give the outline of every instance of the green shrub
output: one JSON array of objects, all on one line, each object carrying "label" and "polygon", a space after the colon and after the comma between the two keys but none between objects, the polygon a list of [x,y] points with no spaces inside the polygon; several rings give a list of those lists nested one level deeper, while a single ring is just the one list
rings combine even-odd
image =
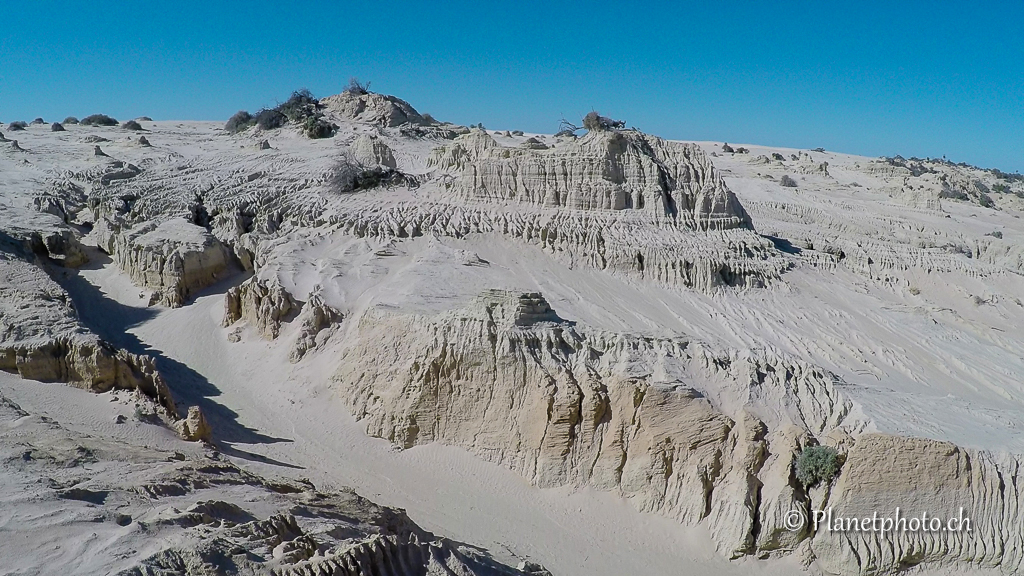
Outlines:
[{"label": "green shrub", "polygon": [[29,124],[23,121],[12,121],[8,126],[9,131],[18,131],[25,130]]},{"label": "green shrub", "polygon": [[255,120],[257,125],[264,130],[268,130],[280,128],[287,123],[287,117],[279,111],[275,109],[263,109],[256,114]]},{"label": "green shrub", "polygon": [[70,116],[68,117],[67,117],[63,120],[62,124],[79,124],[79,120],[76,117]]},{"label": "green shrub", "polygon": [[117,126],[119,121],[109,116],[102,114],[94,114],[81,119],[80,124],[84,125],[99,126]]},{"label": "green shrub", "polygon": [[796,459],[796,477],[807,489],[820,483],[829,484],[838,475],[841,464],[839,454],[834,448],[825,446],[805,447]]},{"label": "green shrub", "polygon": [[230,133],[235,134],[249,128],[255,124],[255,119],[249,112],[242,110],[231,116],[225,125],[225,130]]},{"label": "green shrub", "polygon": [[302,128],[303,134],[312,139],[328,138],[334,136],[338,127],[334,124],[329,122],[321,116],[310,116],[304,120]]},{"label": "green shrub", "polygon": [[318,108],[319,102],[308,89],[301,89],[292,93],[288,100],[278,106],[274,109],[285,115],[289,121],[297,123],[303,122],[307,118],[315,116]]},{"label": "green shrub", "polygon": [[125,122],[121,127],[128,130],[137,131],[143,130],[143,127],[136,120],[130,120]]},{"label": "green shrub", "polygon": [[793,178],[788,175],[783,175],[780,180],[780,185],[784,187],[793,187],[793,188],[797,187],[797,182]]}]

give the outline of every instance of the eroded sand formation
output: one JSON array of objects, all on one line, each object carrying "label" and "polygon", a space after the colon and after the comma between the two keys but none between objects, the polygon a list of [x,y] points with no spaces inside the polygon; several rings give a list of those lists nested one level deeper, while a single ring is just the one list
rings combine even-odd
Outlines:
[{"label": "eroded sand formation", "polygon": [[[266,340],[295,366],[320,365],[315,384],[342,402],[368,433],[406,449],[443,442],[511,469],[539,488],[593,489],[626,499],[638,510],[706,530],[721,555],[733,559],[799,556],[807,569],[839,574],[889,574],[911,566],[992,569],[1012,574],[1024,568],[1024,511],[1020,497],[1023,341],[1013,329],[1023,321],[1022,181],[994,172],[936,161],[880,159],[755,147],[743,154],[713,143],[680,144],[626,129],[594,130],[578,138],[496,132],[435,122],[395,97],[348,92],[322,100],[318,111],[339,128],[334,138],[307,140],[294,125],[268,131],[253,127],[234,135],[205,123],[155,123],[143,147],[120,130],[68,125],[63,132],[25,130],[20,150],[4,150],[3,238],[0,265],[0,368],[30,380],[67,382],[96,392],[137,391],[183,439],[218,443],[218,433],[179,384],[161,373],[161,359],[110,344],[81,322],[72,302],[78,266],[111,263],[140,292],[133,309],[188,308],[206,290],[223,290],[224,340]],[[167,533],[163,550],[133,551],[89,571],[139,573],[269,570],[282,574],[371,574],[387,568],[401,574],[543,573],[526,562],[517,572],[422,531],[402,515],[348,494],[320,494],[307,485],[271,483],[211,454],[164,463],[165,454],[134,448],[128,464],[110,465],[102,477],[41,490],[54,502],[70,489],[99,510],[128,509],[128,519]],[[968,509],[975,532],[852,534],[790,526],[788,513],[832,509],[837,516],[889,512],[897,506],[946,517]],[[808,489],[797,480],[793,463],[802,449],[820,444],[835,447],[844,461],[835,482]],[[137,477],[162,476],[175,493],[139,493]],[[220,485],[211,474],[239,488],[229,499],[199,494]],[[73,433],[52,428],[34,451]],[[8,466],[2,470],[25,479],[45,472]],[[11,423],[27,417],[8,401]],[[242,556],[229,570],[215,558]]]}]

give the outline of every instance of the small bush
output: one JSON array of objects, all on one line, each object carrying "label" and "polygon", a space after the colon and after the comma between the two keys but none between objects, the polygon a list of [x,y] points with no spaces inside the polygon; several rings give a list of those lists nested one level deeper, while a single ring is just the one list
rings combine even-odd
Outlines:
[{"label": "small bush", "polygon": [[351,77],[348,84],[344,90],[345,92],[356,95],[364,95],[369,93],[370,83],[371,82],[361,83],[357,77]]},{"label": "small bush", "polygon": [[739,147],[734,150],[738,154],[747,154],[749,153],[749,149],[741,147]]},{"label": "small bush", "polygon": [[62,124],[54,122],[51,126],[51,131],[54,132],[61,132],[65,131],[65,129]]},{"label": "small bush", "polygon": [[784,175],[780,180],[780,185],[784,187],[788,187],[797,188],[797,182],[793,178],[788,175]]},{"label": "small bush", "polygon": [[67,117],[63,120],[62,124],[79,124],[79,120],[76,117],[70,116],[68,117]]},{"label": "small bush", "polygon": [[780,161],[784,161],[785,159],[783,155],[779,153],[772,153],[772,158],[775,160]]},{"label": "small bush", "polygon": [[725,153],[733,153],[736,151],[727,143],[723,143],[722,150]]},{"label": "small bush", "polygon": [[80,124],[94,126],[116,126],[119,124],[117,120],[109,116],[102,114],[94,114],[81,119]]},{"label": "small bush", "polygon": [[807,489],[821,483],[829,484],[838,475],[841,464],[839,454],[834,448],[825,446],[814,446],[803,449],[796,460],[796,477]]},{"label": "small bush", "polygon": [[998,239],[1002,239],[1004,234],[1000,231],[996,230],[985,234],[987,236],[993,237]]},{"label": "small bush", "polygon": [[143,116],[136,119],[136,120],[141,122],[142,121],[153,121],[152,118],[151,118],[147,116]]},{"label": "small bush", "polygon": [[29,124],[23,121],[12,121],[8,126],[9,131],[18,131],[25,130]]},{"label": "small bush", "polygon": [[320,115],[315,117],[307,117],[303,124],[302,130],[305,135],[312,139],[328,138],[334,136],[337,130],[338,126],[329,122]]},{"label": "small bush", "polygon": [[305,119],[315,115],[319,105],[318,101],[308,89],[301,89],[293,92],[287,101],[277,106],[275,110],[283,114],[290,121],[298,123],[304,121]]},{"label": "small bush", "polygon": [[143,128],[137,121],[133,120],[129,120],[122,124],[122,128],[129,130],[136,131],[144,130]]},{"label": "small bush", "polygon": [[44,124],[45,122],[43,118],[39,117],[37,117],[30,123],[34,125]]},{"label": "small bush", "polygon": [[255,124],[255,118],[248,112],[243,110],[236,113],[228,119],[225,125],[225,130],[230,133],[235,134],[249,128]]},{"label": "small bush", "polygon": [[991,188],[993,192],[1000,193],[1010,193],[1010,188],[1006,184],[1000,183],[994,183]]},{"label": "small bush", "polygon": [[275,109],[263,109],[256,114],[255,121],[258,126],[264,130],[268,130],[280,128],[286,124],[288,119],[284,114]]},{"label": "small bush", "polygon": [[824,153],[825,151],[825,149],[821,147],[819,147],[812,150],[814,152]]}]

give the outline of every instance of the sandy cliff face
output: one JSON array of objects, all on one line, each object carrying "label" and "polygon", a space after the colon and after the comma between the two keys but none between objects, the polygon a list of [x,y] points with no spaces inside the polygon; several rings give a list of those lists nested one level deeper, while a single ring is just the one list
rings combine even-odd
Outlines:
[{"label": "sandy cliff face", "polygon": [[201,227],[180,218],[157,224],[148,222],[126,230],[116,232],[110,229],[111,224],[105,221],[100,224],[97,233],[100,246],[113,256],[118,266],[139,286],[154,291],[150,303],[159,303],[173,307],[181,306],[195,293],[222,278],[231,265],[231,253],[218,239]]},{"label": "sandy cliff face", "polygon": [[15,373],[25,378],[47,382],[66,382],[98,393],[116,389],[137,390],[162,405],[173,418],[177,416],[173,399],[167,385],[155,367],[152,358],[130,353],[105,342],[80,325],[70,298],[65,291],[37,265],[0,251],[0,370]]},{"label": "sandy cliff face", "polygon": [[1008,574],[1019,573],[1024,567],[1024,503],[1021,496],[1021,456],[960,448],[952,443],[877,434],[860,436],[850,451],[842,474],[821,509],[831,509],[834,527],[837,518],[871,518],[875,513],[898,522],[895,509],[899,508],[904,521],[921,519],[927,513],[927,526],[918,530],[906,529],[883,533],[868,530],[850,531],[819,529],[810,543],[822,569],[844,574],[887,574],[920,564],[965,565],[999,569]]},{"label": "sandy cliff face", "polygon": [[[670,516],[688,524],[706,523],[723,553],[740,555],[786,545],[779,513],[807,499],[793,484],[790,471],[793,446],[808,439],[805,432],[794,433],[795,423],[824,432],[844,426],[849,407],[830,374],[781,359],[734,359],[713,353],[697,342],[590,331],[560,320],[540,295],[496,291],[485,293],[466,308],[432,319],[373,310],[360,320],[358,335],[342,357],[337,386],[369,433],[405,447],[437,441],[458,445],[513,468],[540,486],[587,485],[621,494],[642,510]],[[732,419],[719,408],[723,402],[711,381],[739,390],[763,386],[776,388],[778,402],[789,409],[772,417],[772,427],[743,409]]]},{"label": "sandy cliff face", "polygon": [[698,230],[752,227],[749,217],[703,151],[697,146],[670,142],[633,131],[604,131],[592,132],[572,143],[550,150],[511,149],[498,145],[485,131],[474,132],[434,151],[429,163],[454,174],[451,189],[461,197],[470,200],[511,203],[582,210],[638,211],[652,220]]},{"label": "sandy cliff face", "polygon": [[[337,389],[370,433],[406,448],[432,442],[455,444],[516,470],[539,486],[589,486],[618,493],[640,509],[708,527],[721,552],[732,556],[777,554],[809,544],[822,569],[836,574],[880,574],[918,563],[963,563],[1015,572],[1021,565],[1022,518],[1018,491],[1020,458],[960,448],[949,443],[879,434],[850,437],[861,425],[848,417],[850,408],[834,376],[785,358],[730,359],[686,340],[662,340],[590,331],[559,319],[540,295],[489,291],[465,309],[436,317],[414,317],[375,309],[360,320],[357,337],[343,354]],[[894,513],[897,506],[906,514],[925,512],[946,520],[968,511],[976,529],[971,533],[850,533],[792,525],[791,511],[832,510],[836,518]],[[829,490],[805,491],[794,475],[794,456],[814,435],[849,451],[839,481]],[[773,389],[773,400],[762,397],[758,403],[780,403],[788,409],[761,420],[746,407],[734,412],[722,390]]]}]

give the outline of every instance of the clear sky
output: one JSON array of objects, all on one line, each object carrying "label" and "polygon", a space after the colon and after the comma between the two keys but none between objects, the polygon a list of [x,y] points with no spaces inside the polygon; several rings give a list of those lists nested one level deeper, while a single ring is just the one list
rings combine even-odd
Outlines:
[{"label": "clear sky", "polygon": [[144,115],[159,119],[225,119],[238,110],[273,105],[301,86],[321,97],[339,92],[353,75],[372,83],[371,90],[400,96],[436,118],[464,124],[481,122],[489,128],[552,132],[561,116],[577,119],[592,109],[667,138],[827,149],[869,155],[938,156],[1007,171],[1024,171],[1024,1],[999,2],[890,1],[574,2],[364,2],[91,1],[0,0],[0,122],[104,113],[123,119]]}]

